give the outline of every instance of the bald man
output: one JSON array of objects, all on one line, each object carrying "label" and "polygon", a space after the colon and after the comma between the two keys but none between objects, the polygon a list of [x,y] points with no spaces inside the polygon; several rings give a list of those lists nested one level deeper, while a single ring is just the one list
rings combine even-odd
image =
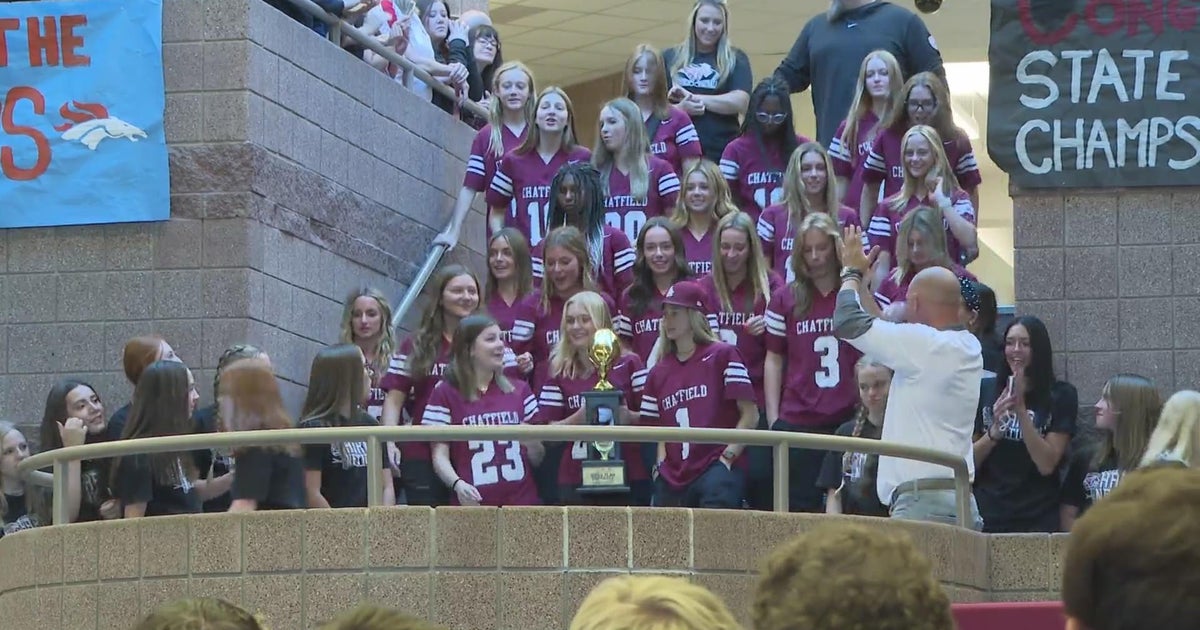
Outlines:
[{"label": "bald man", "polygon": [[[972,436],[982,374],[982,348],[977,338],[963,326],[960,314],[962,299],[959,281],[952,271],[942,268],[929,268],[918,273],[907,290],[907,323],[890,322],[881,319],[864,280],[878,255],[878,247],[866,255],[859,246],[839,248],[842,262],[841,285],[833,320],[835,334],[868,356],[894,370],[885,413],[881,440],[932,449],[961,456],[973,477]],[[957,524],[953,472],[943,466],[890,457],[880,457],[876,484],[879,500],[888,507],[892,518]],[[861,243],[861,232],[858,227],[846,228],[844,243]],[[973,497],[971,504],[973,529],[982,530],[983,523]]]}]

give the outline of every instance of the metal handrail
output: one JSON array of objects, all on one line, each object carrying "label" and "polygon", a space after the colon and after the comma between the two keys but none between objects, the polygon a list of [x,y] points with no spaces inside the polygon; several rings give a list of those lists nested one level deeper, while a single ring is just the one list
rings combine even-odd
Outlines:
[{"label": "metal handrail", "polygon": [[429,279],[437,268],[448,249],[446,245],[438,243],[434,245],[418,272],[411,282],[394,310],[391,324],[392,330],[399,331],[402,323],[408,312],[420,295]]},{"label": "metal handrail", "polygon": [[[432,77],[429,73],[417,67],[410,61],[359,30],[355,26],[336,16],[329,13],[311,0],[287,0],[294,6],[301,9],[330,27],[329,38],[336,43],[340,43],[341,34],[346,34],[357,43],[410,72],[425,83],[434,91],[456,102],[459,97],[454,90]],[[479,118],[487,119],[487,110],[467,98],[461,105],[462,109]]]},{"label": "metal handrail", "polygon": [[[971,489],[968,469],[963,457],[935,450],[862,438],[761,430],[624,426],[507,425],[503,426],[453,426],[353,427],[269,430],[148,438],[100,443],[53,450],[29,457],[20,464],[19,471],[35,484],[40,483],[27,474],[53,465],[53,521],[55,525],[68,523],[66,497],[68,462],[149,453],[289,444],[327,444],[346,441],[365,441],[367,445],[367,462],[382,461],[384,442],[425,442],[479,440],[575,441],[610,440],[645,443],[686,441],[690,443],[764,445],[774,447],[774,508],[776,512],[788,512],[789,448],[857,452],[908,459],[945,466],[954,472],[958,524],[969,528],[972,524],[970,505]],[[368,506],[382,505],[382,466],[368,466]]]}]

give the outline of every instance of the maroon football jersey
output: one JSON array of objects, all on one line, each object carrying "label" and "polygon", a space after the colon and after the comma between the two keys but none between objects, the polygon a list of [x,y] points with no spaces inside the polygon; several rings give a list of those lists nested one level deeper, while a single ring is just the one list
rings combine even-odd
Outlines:
[{"label": "maroon football jersey", "polygon": [[[626,342],[629,348],[645,362],[649,362],[649,356],[659,337],[659,328],[662,315],[662,301],[665,295],[660,291],[651,299],[643,311],[637,312],[627,289],[622,295],[618,303],[617,315],[614,319],[615,332]],[[706,306],[706,316],[714,332],[718,332],[718,327],[715,307],[710,304]]]},{"label": "maroon football jersey", "polygon": [[[740,210],[749,214],[756,220],[765,208],[781,201],[783,195],[782,176],[790,156],[781,154],[780,147],[768,144],[761,150],[758,140],[751,135],[742,135],[730,142],[726,147],[721,157],[720,168],[729,185],[734,202]],[[797,143],[802,144],[810,140],[797,134]]]},{"label": "maroon football jersey", "polygon": [[[763,375],[766,352],[766,332],[756,336],[747,331],[746,322],[753,317],[765,315],[767,300],[761,296],[752,296],[752,283],[745,280],[732,290],[730,296],[730,308],[726,309],[721,303],[713,278],[710,274],[699,281],[707,296],[707,301],[715,308],[719,326],[719,337],[724,342],[736,346],[749,374],[755,393],[757,405],[762,408],[764,404],[763,385]],[[784,284],[781,278],[774,272],[768,272],[768,287],[771,295]]]},{"label": "maroon football jersey", "polygon": [[[650,371],[642,397],[641,416],[643,424],[689,428],[735,428],[739,420],[738,401],[755,401],[755,396],[746,367],[734,346],[720,342],[698,346],[691,357],[682,362],[672,353],[663,357]],[[682,489],[697,480],[721,455],[726,445],[717,444],[666,443],[666,459],[659,465],[659,475],[671,489]]]},{"label": "maroon football jersey", "polygon": [[510,306],[498,292],[490,296],[485,305],[487,311],[497,322],[501,330],[501,337],[504,342],[517,353],[523,352],[523,346],[532,336],[532,322],[523,320],[518,317],[520,310],[519,306],[521,299],[519,298]]},{"label": "maroon football jersey", "polygon": [[[894,278],[893,273],[889,272],[874,294],[876,301],[883,308],[896,302],[905,301],[909,285],[916,274],[911,271],[898,281]],[[962,266],[955,264],[952,269],[957,276],[964,277],[974,281],[976,277],[972,273]]]},{"label": "maroon football jersey", "polygon": [[684,252],[690,272],[696,277],[712,273],[713,241],[716,224],[714,223],[699,239],[686,225],[680,231],[684,247]]},{"label": "maroon football jersey", "polygon": [[[464,177],[463,186],[478,193],[486,192],[495,173],[500,159],[490,148],[492,126],[488,124],[478,131],[472,143],[466,173]],[[515,134],[508,125],[503,125],[501,130],[502,144],[501,156],[516,148],[523,142],[528,130],[528,124],[522,131],[520,135]]]},{"label": "maroon football jersey", "polygon": [[[667,162],[678,176],[683,174],[683,161],[688,158],[700,158],[703,154],[699,136],[688,114],[676,106],[669,106],[669,114],[666,120],[661,121],[651,140],[650,150],[651,154]],[[649,128],[650,121],[646,120]]]},{"label": "maroon football jersey", "polygon": [[[427,375],[413,375],[408,369],[408,361],[414,347],[413,337],[406,337],[391,358],[387,372],[380,381],[380,388],[387,392],[398,390],[404,392],[406,396],[401,422],[416,425],[421,424],[425,409],[432,391],[441,380],[449,359],[450,343],[443,339],[435,359]],[[428,442],[399,442],[402,458],[411,461],[429,461],[431,456]]]},{"label": "maroon football jersey", "polygon": [[859,209],[864,180],[864,165],[873,145],[879,120],[873,111],[868,110],[859,122],[856,132],[857,138],[854,146],[844,145],[841,139],[846,127],[846,119],[841,122],[829,146],[829,153],[834,171],[833,175],[847,180],[847,186],[843,194],[842,203],[856,211]]},{"label": "maroon football jersey", "polygon": [[[599,379],[594,372],[591,376],[580,378],[567,378],[563,376],[551,376],[542,387],[539,397],[539,404],[542,420],[547,423],[557,422],[573,414],[584,406],[583,392],[592,391]],[[608,375],[609,382],[624,395],[623,405],[636,413],[640,410],[642,393],[648,373],[641,359],[631,353],[620,356],[614,363]],[[588,442],[573,442],[570,448],[564,451],[558,474],[559,485],[576,486],[583,482],[581,461],[588,457]],[[638,443],[622,443],[620,456],[626,463],[627,479],[631,481],[650,479]]]},{"label": "maroon football jersey", "polygon": [[[519,303],[517,313],[518,320],[533,322],[530,339],[514,339],[514,344],[518,346],[518,352],[530,352],[534,362],[533,387],[539,390],[549,374],[549,359],[550,353],[560,337],[566,298],[556,297],[551,298],[547,309],[543,309],[541,303],[542,295],[540,290],[531,294]],[[616,307],[611,297],[602,292],[600,294],[608,307],[610,314],[616,312]]]},{"label": "maroon football jersey", "polygon": [[[905,216],[915,208],[923,206],[937,209],[937,202],[928,196],[912,196],[901,211],[894,211],[889,206],[890,199],[885,199],[872,217],[866,233],[870,244],[890,253],[894,263],[900,224]],[[955,212],[972,223],[976,224],[976,214],[968,194],[960,189],[956,189],[949,196]],[[946,237],[947,253],[953,262],[962,262],[963,250],[962,246],[955,237],[944,220],[946,227]]]},{"label": "maroon football jersey", "polygon": [[[876,184],[883,182],[883,195],[887,197],[897,193],[902,189],[904,176],[902,141],[907,130],[888,129],[880,131],[863,165],[863,182]],[[962,133],[951,139],[943,139],[943,146],[948,162],[960,186],[968,190],[980,186],[982,179],[969,138]]]},{"label": "maroon football jersey", "polygon": [[855,366],[862,353],[833,335],[833,318],[837,289],[824,296],[816,295],[807,314],[798,318],[794,314],[794,300],[790,286],[785,285],[774,292],[766,313],[767,332],[766,349],[784,357],[783,382],[780,404],[780,421],[793,426],[808,427],[835,427],[846,420],[859,400],[855,377]]},{"label": "maroon football jersey", "polygon": [[[598,259],[593,259],[593,268],[596,273],[596,280],[601,291],[609,295],[618,295],[632,282],[632,267],[636,257],[628,237],[618,229],[604,224],[603,229],[603,239]],[[544,259],[543,245],[539,244],[532,249],[532,261],[533,277],[539,285],[544,277]]]},{"label": "maroon football jersey", "polygon": [[[794,277],[788,264],[794,248],[795,236],[794,232],[798,225],[793,225],[786,205],[776,204],[764,210],[757,223],[757,232],[761,242],[764,257],[774,271],[787,281],[791,281]],[[858,213],[847,206],[842,206],[839,210],[837,218],[839,225],[843,229],[850,225],[862,228]],[[863,243],[866,247],[867,240],[864,234]]]},{"label": "maroon football jersey", "polygon": [[[450,460],[456,473],[467,483],[475,487],[482,496],[481,506],[536,505],[540,504],[526,448],[518,441],[492,441],[472,440],[450,442]],[[424,412],[423,423],[434,426],[444,425],[483,426],[532,424],[537,422],[538,405],[528,385],[522,381],[512,381],[513,391],[504,393],[494,381],[476,401],[468,401],[447,382],[440,383],[432,392]],[[451,492],[451,504],[459,504],[456,493]]]},{"label": "maroon football jersey", "polygon": [[609,175],[607,193],[605,200],[605,223],[624,232],[630,242],[635,242],[639,232],[648,219],[667,214],[674,208],[680,188],[680,183],[678,177],[670,164],[659,158],[648,155],[649,165],[649,186],[646,200],[635,199],[631,194],[629,177],[613,167]]},{"label": "maroon football jersey", "polygon": [[523,154],[511,151],[500,160],[486,195],[487,206],[509,208],[515,203],[515,216],[512,209],[506,215],[505,225],[519,229],[533,247],[544,238],[547,219],[551,184],[560,167],[569,163],[583,162],[590,159],[590,151],[583,147],[575,147],[569,153],[561,150],[545,163],[536,150]]}]

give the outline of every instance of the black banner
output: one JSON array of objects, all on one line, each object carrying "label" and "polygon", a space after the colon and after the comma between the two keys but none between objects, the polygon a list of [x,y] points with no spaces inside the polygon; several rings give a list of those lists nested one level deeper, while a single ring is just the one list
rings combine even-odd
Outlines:
[{"label": "black banner", "polygon": [[1084,188],[1200,185],[1200,29],[1200,0],[991,0],[990,79],[987,140],[989,155],[1017,186],[1031,188]]}]

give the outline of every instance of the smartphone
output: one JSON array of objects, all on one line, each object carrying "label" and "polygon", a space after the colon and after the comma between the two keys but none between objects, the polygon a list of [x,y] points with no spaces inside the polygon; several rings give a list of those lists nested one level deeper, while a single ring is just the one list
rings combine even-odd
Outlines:
[{"label": "smartphone", "polygon": [[1014,377],[1015,376],[1011,375],[1008,378],[1007,387],[1009,392],[1013,392],[1014,382]]}]

